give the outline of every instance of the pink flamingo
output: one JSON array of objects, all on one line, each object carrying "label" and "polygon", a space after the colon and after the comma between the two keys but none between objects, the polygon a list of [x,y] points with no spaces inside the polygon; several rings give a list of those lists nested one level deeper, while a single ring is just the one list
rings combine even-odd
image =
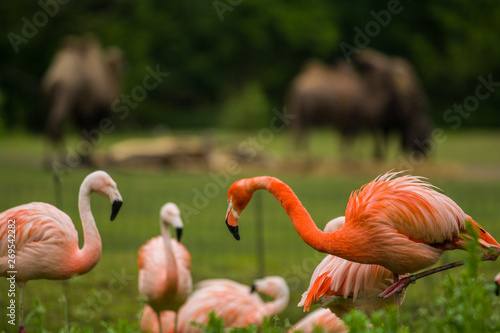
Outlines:
[{"label": "pink flamingo", "polygon": [[316,332],[316,327],[320,327],[322,329],[321,332],[340,333],[347,333],[348,329],[340,318],[339,318],[333,313],[328,309],[318,309],[308,314],[293,326],[289,333],[299,331],[303,333],[311,333]]},{"label": "pink flamingo", "polygon": [[494,280],[496,289],[495,290],[496,295],[499,296],[500,294],[500,273],[499,273],[495,276]]},{"label": "pink flamingo", "polygon": [[[393,273],[382,266],[362,264],[345,260],[341,258],[331,255],[327,255],[316,268],[312,275],[308,290],[303,294],[298,306],[304,306],[304,311],[309,311],[311,305],[316,303],[325,308],[329,308],[335,314],[342,316],[346,313],[355,308],[370,313],[384,307],[395,303],[399,306],[402,302],[405,295],[405,291],[401,292],[402,300],[387,298],[379,298],[378,295],[393,284]],[[324,229],[324,232],[334,232],[342,227],[346,218],[342,216],[334,219],[329,222]]]},{"label": "pink flamingo", "polygon": [[100,259],[102,248],[101,239],[91,211],[90,196],[94,192],[110,199],[112,206],[111,221],[115,218],[122,204],[122,198],[113,179],[105,171],[95,171],[86,177],[80,187],[78,206],[84,234],[84,244],[81,250],[78,244],[78,234],[70,217],[59,209],[47,203],[35,202],[14,207],[0,214],[0,276],[14,276],[19,288],[19,332],[25,332],[23,321],[23,290],[25,285],[29,280],[42,279],[63,280],[78,275],[84,274],[92,269]]},{"label": "pink flamingo", "polygon": [[[163,332],[160,311],[177,311],[187,298],[192,289],[192,279],[190,271],[191,257],[187,250],[179,241],[181,237],[183,225],[180,215],[180,209],[173,203],[167,203],[160,209],[160,227],[162,235],[151,239],[140,248],[138,255],[139,283],[139,292],[147,297],[147,303],[155,313],[154,317],[146,307],[141,323],[141,329],[148,332],[156,328],[158,332]],[[176,229],[177,240],[171,238],[170,231],[171,226]],[[157,328],[151,321],[157,322]]]},{"label": "pink flamingo", "polygon": [[[250,324],[260,325],[264,317],[273,315],[282,311],[288,303],[289,292],[285,281],[279,277],[269,277],[255,282],[252,288],[227,279],[218,279],[206,280],[197,284],[197,289],[179,310],[177,323],[178,327],[177,332],[197,332],[201,331],[192,326],[191,322],[207,324],[209,311],[215,311],[216,315],[223,318],[227,328],[236,327],[244,327]],[[142,317],[143,323],[142,328],[148,332],[156,333],[160,332],[156,314],[151,307],[145,306]],[[174,333],[175,311],[162,311],[160,315],[161,321],[162,333]],[[253,291],[258,291],[275,298],[275,302],[265,303]]]},{"label": "pink flamingo", "polygon": [[[284,183],[278,179],[265,176],[239,180],[230,187],[228,194],[229,205],[226,216],[226,224],[235,238],[239,241],[238,220],[256,190],[265,189],[276,197],[289,216],[301,238],[309,245],[318,251],[338,256],[347,260],[367,264],[381,265],[394,273],[394,280],[397,281],[399,275],[416,272],[436,263],[445,250],[463,249],[472,236],[467,229],[467,224],[475,229],[484,252],[483,260],[495,260],[500,253],[500,244],[454,202],[448,197],[436,191],[434,187],[420,178],[408,175],[395,178],[399,173],[387,173],[380,176],[351,195],[346,210],[346,221],[344,226],[335,232],[326,233],[318,229],[311,217],[292,190]],[[401,279],[379,296],[387,297],[401,291],[415,280],[445,269],[462,265],[463,260]]]},{"label": "pink flamingo", "polygon": [[[250,324],[261,325],[264,318],[278,314],[286,308],[289,300],[289,289],[284,279],[277,276],[269,276],[254,282],[252,288],[227,279],[218,279],[206,280],[197,284],[197,289],[180,309],[178,315],[178,333],[186,333],[201,332],[200,329],[192,326],[192,322],[207,324],[209,312],[214,311],[217,317],[221,317],[224,321],[226,328],[241,327],[245,327]],[[266,303],[253,291],[260,292],[274,298],[274,300]]]}]

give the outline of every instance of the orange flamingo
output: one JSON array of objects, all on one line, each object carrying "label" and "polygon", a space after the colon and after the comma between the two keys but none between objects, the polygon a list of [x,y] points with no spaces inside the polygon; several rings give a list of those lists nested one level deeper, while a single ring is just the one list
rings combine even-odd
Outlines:
[{"label": "orange flamingo", "polygon": [[[302,298],[298,305],[304,307],[304,311],[309,311],[312,304],[318,304],[322,307],[329,308],[332,312],[341,317],[354,308],[370,313],[384,307],[395,303],[399,306],[402,302],[405,295],[405,291],[393,297],[401,296],[401,299],[379,298],[378,295],[393,284],[393,273],[382,266],[376,265],[369,265],[348,261],[332,255],[327,255],[316,268],[312,275],[309,287],[307,291],[303,293]],[[324,232],[334,232],[342,227],[346,218],[342,216],[332,220],[324,227]]]},{"label": "orange flamingo", "polygon": [[[167,203],[160,209],[160,227],[162,235],[151,239],[141,247],[138,254],[139,284],[139,292],[147,297],[148,305],[154,310],[155,315],[150,314],[149,309],[145,310],[141,323],[141,330],[148,332],[156,328],[158,332],[163,332],[160,311],[177,311],[187,298],[192,289],[192,279],[190,271],[191,257],[187,249],[179,242],[181,237],[183,225],[180,215],[180,209],[173,203]],[[170,227],[175,227],[177,235],[177,240],[171,238]],[[155,324],[151,324],[152,320],[157,322],[157,329]]]},{"label": "orange flamingo", "polygon": [[19,332],[25,332],[23,321],[23,289],[28,280],[43,279],[62,280],[86,273],[96,265],[100,258],[102,250],[101,239],[91,211],[90,196],[93,192],[110,199],[112,206],[111,221],[115,218],[122,204],[122,198],[113,179],[105,171],[95,171],[86,177],[80,187],[78,206],[83,229],[84,241],[83,249],[79,249],[78,234],[70,217],[59,209],[47,203],[35,202],[14,207],[0,214],[0,275],[9,277],[14,276],[19,288]]},{"label": "orange flamingo", "polygon": [[322,329],[321,332],[340,333],[347,333],[348,329],[340,318],[339,318],[333,313],[328,309],[318,309],[308,314],[293,326],[289,333],[299,331],[303,333],[310,333],[317,332],[316,327],[320,327]]},{"label": "orange flamingo", "polygon": [[[366,264],[375,264],[383,266],[393,272],[396,281],[398,275],[419,271],[436,263],[445,250],[462,249],[471,237],[466,226],[470,225],[477,231],[484,253],[483,260],[496,260],[500,252],[500,244],[454,202],[448,197],[436,191],[434,186],[426,182],[422,178],[408,175],[397,177],[398,173],[387,173],[380,176],[351,195],[345,213],[346,222],[344,226],[335,232],[326,233],[317,228],[314,222],[293,191],[284,183],[276,178],[265,176],[239,180],[232,185],[228,192],[229,205],[226,216],[226,224],[235,238],[239,241],[238,218],[256,190],[265,189],[276,197],[289,216],[297,232],[306,243],[318,251],[334,255],[350,261]],[[460,261],[401,279],[379,296],[387,297],[402,290],[415,280],[436,272],[464,264]]]},{"label": "orange flamingo", "polygon": [[[254,282],[252,288],[227,279],[215,279],[203,281],[197,284],[197,289],[180,309],[178,313],[178,333],[187,333],[202,332],[199,328],[192,326],[192,322],[207,324],[209,312],[214,311],[217,317],[221,317],[224,321],[226,328],[241,327],[245,327],[250,324],[261,325],[264,318],[273,316],[284,310],[288,304],[289,298],[289,289],[284,279],[277,276],[269,276]],[[253,291],[260,292],[274,298],[274,300],[266,303]]]}]

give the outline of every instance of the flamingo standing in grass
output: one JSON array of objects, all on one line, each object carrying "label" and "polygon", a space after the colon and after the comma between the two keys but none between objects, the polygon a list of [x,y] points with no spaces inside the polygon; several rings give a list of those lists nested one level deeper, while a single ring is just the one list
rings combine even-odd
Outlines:
[{"label": "flamingo standing in grass", "polygon": [[[167,203],[160,209],[160,227],[162,235],[151,239],[140,248],[138,255],[139,283],[139,292],[147,297],[147,302],[154,312],[146,306],[141,322],[141,330],[145,332],[164,332],[160,315],[161,311],[177,311],[187,298],[192,289],[192,279],[190,271],[191,257],[186,248],[179,242],[181,237],[183,225],[178,206],[173,203]],[[170,227],[175,227],[177,236],[177,240],[171,238]],[[174,316],[174,324],[170,327],[175,329],[175,313]]]},{"label": "flamingo standing in grass", "polygon": [[[351,194],[345,213],[345,226],[334,232],[323,232],[317,228],[311,217],[292,190],[284,183],[276,178],[265,176],[239,180],[232,185],[228,192],[229,205],[226,216],[226,224],[235,238],[239,241],[238,219],[256,190],[265,189],[275,196],[287,213],[300,237],[309,245],[318,251],[334,255],[353,262],[382,265],[393,273],[396,281],[400,275],[419,271],[436,263],[445,250],[463,249],[472,236],[467,229],[468,224],[478,233],[479,242],[484,252],[483,260],[496,260],[500,252],[500,244],[452,200],[443,194],[436,191],[434,186],[426,182],[422,178],[408,175],[397,177],[399,173],[385,173]],[[464,264],[460,261],[401,279],[382,293],[380,297],[388,297],[402,290],[417,279],[433,273]]]},{"label": "flamingo standing in grass", "polygon": [[35,202],[14,207],[0,214],[0,275],[9,277],[14,276],[19,288],[19,332],[25,332],[23,321],[23,289],[28,280],[43,279],[62,280],[86,273],[96,265],[100,258],[102,250],[101,239],[91,211],[90,196],[93,192],[109,198],[112,205],[111,221],[115,218],[122,204],[122,198],[113,179],[105,171],[97,171],[88,175],[81,185],[79,195],[79,211],[83,229],[84,241],[83,249],[79,249],[78,234],[70,217],[59,209],[47,203]]},{"label": "flamingo standing in grass", "polygon": [[[178,313],[178,333],[189,333],[202,332],[199,328],[192,326],[192,322],[207,324],[208,320],[208,315],[211,311],[215,311],[215,315],[223,319],[226,328],[241,327],[245,327],[251,324],[257,325],[261,325],[264,318],[273,316],[284,310],[288,304],[289,298],[289,289],[284,279],[277,276],[269,276],[254,282],[252,288],[227,279],[215,279],[203,281],[197,284],[197,289],[180,309]],[[254,291],[260,292],[275,299],[269,302],[264,302]]]},{"label": "flamingo standing in grass", "polygon": [[[331,255],[327,255],[316,268],[313,272],[308,290],[302,294],[302,298],[298,305],[304,307],[304,311],[309,311],[312,304],[318,304],[322,307],[330,309],[332,312],[341,317],[354,308],[364,311],[369,314],[384,307],[395,303],[399,306],[402,302],[405,295],[404,291],[400,294],[393,296],[401,299],[383,298],[377,296],[393,284],[393,273],[382,266],[362,264],[350,261]],[[324,227],[324,232],[334,232],[339,229],[344,225],[345,217],[342,216],[332,220]]]}]

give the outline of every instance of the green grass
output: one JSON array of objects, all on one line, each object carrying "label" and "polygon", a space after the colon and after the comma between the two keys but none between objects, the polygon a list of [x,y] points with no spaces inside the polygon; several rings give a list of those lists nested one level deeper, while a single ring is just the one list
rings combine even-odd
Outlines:
[{"label": "green grass", "polygon": [[[207,205],[191,215],[184,211],[185,228],[182,240],[192,254],[192,274],[195,282],[210,278],[229,278],[249,285],[258,275],[259,268],[256,256],[257,238],[261,231],[257,230],[258,204],[255,198],[242,215],[240,222],[241,242],[234,241],[224,224],[224,216],[227,208],[226,195],[229,184],[240,178],[265,174],[279,177],[293,188],[320,228],[330,219],[343,214],[350,193],[383,172],[398,168],[400,162],[396,142],[392,142],[388,160],[376,163],[371,160],[372,145],[369,137],[364,136],[355,142],[348,163],[340,159],[338,137],[326,131],[319,131],[312,136],[312,152],[301,161],[291,150],[289,136],[277,133],[260,153],[264,156],[277,162],[270,167],[257,163],[241,164],[241,172],[231,175],[222,186],[206,185],[215,183],[203,167],[192,171],[158,168],[136,169],[120,167],[104,168],[117,183],[124,200],[122,210],[115,221],[109,222],[110,208],[107,200],[95,195],[92,200],[92,207],[103,241],[103,253],[99,264],[90,272],[67,282],[38,280],[29,282],[25,290],[25,313],[35,310],[32,299],[38,299],[45,308],[43,328],[54,333],[66,325],[66,302],[63,296],[68,289],[69,319],[70,324],[103,332],[101,321],[117,324],[119,319],[136,323],[142,304],[137,289],[136,250],[150,238],[159,234],[158,210],[167,201],[195,208],[195,193],[211,187],[214,192]],[[495,238],[500,239],[500,212],[497,208],[500,190],[500,134],[493,132],[450,132],[446,141],[438,145],[430,159],[416,170],[416,174],[426,176],[487,229]],[[302,310],[296,307],[302,292],[306,290],[313,268],[322,258],[300,239],[282,208],[270,194],[261,192],[266,275],[280,275],[286,277],[291,289],[290,304],[280,317],[294,323],[303,316]],[[40,137],[23,134],[0,138],[0,211],[31,201],[42,201],[56,204],[52,174],[41,167],[45,145]],[[447,274],[437,274],[410,286],[403,308],[403,322],[411,328],[414,310],[427,307],[433,298],[440,294],[440,283]],[[78,187],[91,169],[77,168],[63,175],[63,208],[73,219],[82,241],[81,224],[78,217],[77,203]],[[216,141],[220,147],[236,146],[259,133],[242,133],[216,132]],[[500,270],[496,262],[484,262],[478,268],[488,282]],[[101,148],[106,151],[113,143],[129,137],[126,132],[106,136]],[[0,310],[7,306],[7,281],[0,279]],[[454,251],[443,256],[442,262],[463,258],[464,252]],[[14,331],[1,319],[0,330]],[[114,288],[116,275],[121,275],[120,288]],[[449,274],[456,275],[463,269],[456,269]],[[151,136],[150,132],[138,134],[142,136]],[[70,143],[76,142],[78,138],[72,137]]]}]

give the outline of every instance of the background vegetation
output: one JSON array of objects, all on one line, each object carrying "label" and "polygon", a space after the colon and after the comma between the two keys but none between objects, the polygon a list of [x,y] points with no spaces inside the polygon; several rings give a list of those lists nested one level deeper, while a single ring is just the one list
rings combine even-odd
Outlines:
[{"label": "background vegetation", "polygon": [[[250,285],[253,280],[263,275],[281,275],[286,279],[291,290],[289,307],[279,316],[282,322],[296,323],[305,314],[296,305],[307,288],[313,269],[323,257],[302,242],[279,203],[268,193],[258,192],[242,216],[240,222],[241,241],[235,241],[224,225],[224,216],[227,208],[226,195],[229,184],[240,178],[264,174],[280,177],[292,187],[319,226],[323,227],[330,219],[343,214],[350,193],[379,174],[393,168],[397,161],[394,157],[382,164],[370,162],[370,149],[355,163],[344,165],[334,162],[339,156],[334,154],[323,161],[319,144],[332,137],[331,133],[317,132],[313,138],[313,160],[334,165],[326,171],[302,172],[289,168],[278,171],[266,169],[244,169],[228,177],[226,186],[221,186],[206,206],[193,214],[184,213],[185,228],[183,242],[192,254],[192,274],[195,282],[211,278],[229,278]],[[195,189],[203,191],[206,184],[215,182],[208,171],[182,171],[162,168],[156,169],[133,169],[122,167],[106,168],[115,180],[124,199],[122,210],[115,221],[109,222],[110,202],[98,196],[92,197],[92,208],[102,237],[103,254],[98,265],[91,272],[66,282],[39,280],[29,282],[25,290],[26,312],[41,311],[42,325],[47,331],[54,332],[65,327],[67,322],[76,327],[101,332],[103,323],[116,326],[120,320],[136,324],[144,301],[138,296],[136,259],[138,248],[150,238],[159,234],[158,216],[161,205],[168,201],[174,201],[182,207],[194,207]],[[500,237],[498,201],[500,190],[500,156],[490,154],[495,148],[492,144],[500,142],[500,134],[492,132],[460,131],[438,147],[435,156],[413,173],[429,177],[431,182],[439,187],[496,238]],[[40,168],[44,144],[39,135],[31,136],[23,134],[10,136],[1,141],[2,165],[0,176],[1,210],[31,201],[44,201],[61,206],[71,216],[82,240],[81,225],[78,218],[77,193],[82,180],[92,169],[78,168],[62,176],[63,202],[56,200],[52,174]],[[443,297],[443,280],[455,283],[463,270],[459,268],[450,272],[434,275],[410,286],[402,308],[404,325],[409,326],[411,332],[419,331],[425,318],[418,314],[423,311],[434,312],[434,299]],[[277,135],[262,153],[291,155],[287,134]],[[485,262],[478,265],[480,280],[476,284],[492,285],[493,278],[500,270],[497,262]],[[466,258],[466,252],[453,251],[443,256],[441,263]],[[257,247],[263,244],[264,258],[263,272],[259,265]],[[219,138],[239,142],[247,138],[242,133]],[[122,283],[118,291],[109,287],[111,281],[119,276]],[[466,295],[461,295],[461,306],[467,308],[475,304],[465,301]],[[0,292],[7,289],[7,280],[0,279]],[[122,136],[108,135],[106,142],[120,140]],[[7,297],[0,297],[0,310],[6,306]],[[498,304],[494,305],[488,295],[487,301],[498,314]],[[259,236],[264,234],[263,242],[259,243]],[[339,143],[332,139],[332,147]],[[260,221],[263,229],[256,229]]]},{"label": "background vegetation", "polygon": [[[375,3],[365,0],[352,2],[315,0],[276,1],[206,1],[188,0],[180,2],[149,0],[140,1],[128,0],[115,1],[93,0],[61,4],[56,0],[1,2],[0,10],[6,14],[0,23],[4,36],[0,41],[0,124],[10,129],[14,127],[43,131],[45,112],[39,93],[39,82],[61,40],[68,34],[93,33],[100,38],[104,46],[117,45],[125,51],[129,63],[123,90],[126,94],[135,86],[142,83],[146,66],[157,67],[172,74],[156,89],[148,93],[148,97],[120,124],[121,128],[152,128],[161,123],[174,128],[217,127],[222,123],[220,115],[234,96],[245,97],[262,94],[270,105],[282,108],[289,83],[307,59],[315,57],[331,63],[343,56],[340,46],[342,42],[355,46],[359,29],[365,33],[380,12],[395,4],[401,12],[391,15],[386,26],[381,25],[359,42],[389,54],[406,57],[415,65],[429,96],[432,116],[438,126],[444,125],[443,113],[455,103],[461,104],[467,96],[474,95],[479,76],[493,75],[493,81],[500,81],[498,62],[500,55],[497,33],[500,29],[500,9],[493,0],[390,1]],[[500,101],[499,94],[492,94],[488,99],[480,102],[479,108],[463,125],[467,127],[498,127],[500,123],[497,105]],[[13,33],[23,39],[25,22],[43,22],[37,14],[44,9],[39,3],[51,3],[57,11],[35,30],[32,37],[12,43]],[[259,116],[263,113],[271,117],[271,109],[253,109]]]},{"label": "background vegetation", "polygon": [[[43,134],[47,109],[40,93],[40,81],[62,39],[69,34],[94,33],[105,47],[115,45],[123,49],[129,59],[122,90],[127,95],[143,81],[148,66],[171,74],[122,120],[113,119],[117,129],[104,137],[96,152],[107,153],[114,143],[139,136],[152,137],[166,133],[178,138],[189,135],[201,138],[209,127],[217,147],[235,148],[267,130],[273,109],[283,110],[288,86],[305,61],[313,56],[330,63],[342,57],[341,42],[356,46],[359,35],[379,13],[397,2],[302,0],[248,1],[244,0],[196,1],[119,0],[105,1],[22,0],[1,2],[0,38],[0,211],[31,201],[45,201],[63,208],[73,219],[81,236],[76,199],[81,180],[94,169],[75,167],[63,174],[61,200],[55,193],[52,173],[41,166],[47,147]],[[239,172],[230,175],[205,207],[190,215],[184,212],[185,229],[183,241],[193,256],[193,281],[223,277],[249,284],[263,275],[283,275],[292,289],[290,304],[280,318],[294,324],[305,314],[296,306],[316,264],[323,258],[302,242],[278,203],[267,193],[257,196],[241,218],[241,242],[234,241],[223,223],[228,185],[239,178],[264,174],[280,177],[295,190],[319,226],[344,212],[350,192],[390,169],[414,169],[415,174],[426,176],[499,240],[500,234],[498,202],[500,193],[499,68],[500,7],[492,0],[400,1],[401,12],[390,16],[390,22],[369,38],[367,45],[389,54],[406,57],[413,63],[428,94],[432,119],[445,138],[436,142],[426,161],[412,162],[398,152],[394,137],[386,160],[376,163],[371,160],[373,141],[366,135],[356,140],[347,161],[341,159],[338,134],[320,130],[313,133],[310,155],[300,155],[292,150],[287,131],[272,134],[259,151],[253,165],[242,164]],[[28,327],[37,327],[53,333],[72,325],[74,332],[135,332],[143,301],[137,292],[136,250],[150,238],[159,234],[158,215],[161,205],[168,201],[193,207],[197,189],[201,191],[221,169],[177,169],[146,165],[135,167],[116,165],[105,168],[117,182],[125,202],[116,222],[108,222],[110,206],[103,198],[92,198],[92,206],[103,241],[103,255],[99,264],[89,273],[64,283],[44,280],[28,282],[25,293],[26,313],[30,313]],[[499,270],[497,262],[480,263],[478,276],[462,276],[463,268],[427,278],[410,287],[403,308],[403,323],[412,331],[432,331],[426,318],[443,319],[436,327],[453,332],[448,323],[458,326],[468,320],[459,316],[477,308],[486,311],[475,319],[484,319],[486,313],[498,316],[498,301],[491,300],[489,287],[472,292],[466,281],[488,286]],[[491,80],[490,94],[472,113],[460,116],[460,126],[456,127],[445,118],[445,111],[475,96],[481,77]],[[5,309],[7,281],[0,278],[0,309]],[[446,253],[441,262],[463,258],[465,252]],[[120,291],[110,291],[110,280],[119,277],[123,283]],[[81,137],[74,133],[69,135],[66,147],[74,147]],[[477,296],[486,296],[476,308],[468,299]],[[31,30],[26,27],[44,16],[48,19]],[[1,319],[0,331],[16,332]],[[258,259],[263,244],[264,266]],[[447,286],[443,297],[443,279]]]}]

